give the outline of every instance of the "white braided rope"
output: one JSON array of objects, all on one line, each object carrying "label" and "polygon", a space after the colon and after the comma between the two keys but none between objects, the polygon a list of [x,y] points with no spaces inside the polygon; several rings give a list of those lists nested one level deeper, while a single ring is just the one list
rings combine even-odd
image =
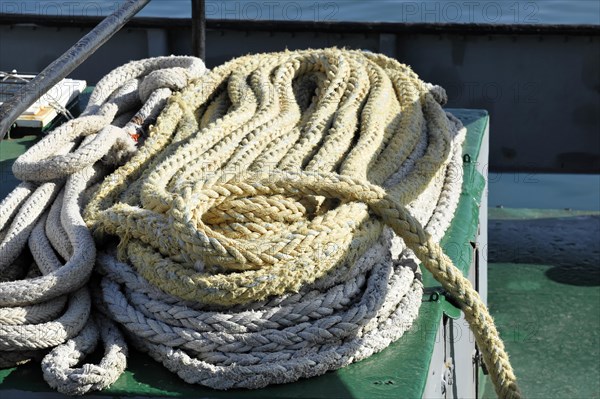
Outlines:
[{"label": "white braided rope", "polygon": [[[82,208],[90,194],[89,190],[115,166],[126,161],[136,147],[132,136],[141,132],[155,119],[173,90],[181,89],[191,80],[202,75],[205,69],[201,60],[191,57],[159,57],[129,63],[112,71],[98,83],[82,115],[61,125],[15,161],[12,173],[24,181],[0,203],[0,336],[0,364],[4,367],[13,366],[54,348],[42,363],[44,378],[54,388],[63,393],[76,394],[102,389],[114,382],[125,368],[127,348],[118,330],[111,321],[98,315],[96,321],[90,318],[91,300],[86,284],[92,271],[97,247],[81,216]],[[79,368],[74,368],[95,346],[100,337],[105,345],[105,356],[98,365],[87,364]],[[35,261],[24,280],[22,269],[30,252]]]}]

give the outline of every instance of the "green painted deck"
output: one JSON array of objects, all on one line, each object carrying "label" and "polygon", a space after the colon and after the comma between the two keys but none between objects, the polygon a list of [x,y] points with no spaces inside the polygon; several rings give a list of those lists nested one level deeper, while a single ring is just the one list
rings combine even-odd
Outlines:
[{"label": "green painted deck", "polygon": [[17,157],[24,152],[37,141],[38,137],[34,135],[21,135],[13,134],[12,139],[6,139],[0,142],[0,198],[4,199],[20,181],[14,177],[11,170],[12,164]]},{"label": "green painted deck", "polygon": [[[561,398],[600,398],[600,212],[527,209],[501,209],[491,208],[489,218],[489,305],[505,343],[525,397],[532,399]],[[491,384],[486,383],[482,397],[495,398]]]}]

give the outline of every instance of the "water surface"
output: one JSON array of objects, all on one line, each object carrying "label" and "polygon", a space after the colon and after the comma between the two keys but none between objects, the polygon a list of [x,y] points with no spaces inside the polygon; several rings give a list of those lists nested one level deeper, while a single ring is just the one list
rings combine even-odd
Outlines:
[{"label": "water surface", "polygon": [[[271,0],[250,1],[229,0],[206,0],[206,16],[210,19],[336,21],[353,21],[370,22],[375,21],[398,22],[485,23],[519,24],[600,24],[600,0],[456,0],[420,0],[416,1],[396,0]],[[86,15],[90,16],[106,15],[123,2],[113,0],[43,1],[37,0],[3,0],[0,4],[0,12],[26,13],[60,15]],[[170,17],[183,18],[191,16],[191,0],[152,0],[139,15],[154,17]]]}]

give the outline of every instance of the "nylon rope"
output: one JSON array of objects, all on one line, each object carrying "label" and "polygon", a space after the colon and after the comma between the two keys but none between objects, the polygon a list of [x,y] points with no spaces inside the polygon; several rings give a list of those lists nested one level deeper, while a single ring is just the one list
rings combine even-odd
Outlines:
[{"label": "nylon rope", "polygon": [[[123,370],[127,351],[121,330],[136,347],[146,352],[185,381],[218,389],[253,388],[319,375],[371,356],[402,336],[417,317],[423,291],[418,263],[422,263],[459,305],[471,327],[499,397],[520,398],[515,376],[494,323],[476,291],[438,245],[452,219],[462,186],[461,159],[465,130],[460,121],[440,108],[446,101],[444,89],[422,82],[410,68],[382,55],[333,48],[252,55],[237,58],[201,75],[203,68],[184,66],[166,80],[181,79],[175,84],[156,84],[150,89],[137,77],[118,81],[138,82],[139,88],[128,91],[135,100],[162,91],[160,113],[154,125],[137,129],[142,135],[136,151],[105,138],[93,141],[104,132],[117,136],[128,129],[109,125],[120,106],[112,90],[104,90],[105,99],[114,99],[70,122],[74,126],[87,117],[103,117],[93,129],[67,127],[50,135],[50,153],[63,152],[48,159],[46,147],[37,145],[15,163],[14,174],[25,181],[0,205],[1,230],[7,247],[17,248],[10,265],[17,265],[27,236],[38,274],[45,275],[1,283],[18,285],[72,268],[78,280],[25,300],[9,300],[0,286],[1,315],[14,308],[13,323],[38,325],[37,312],[63,329],[52,340],[22,344],[0,329],[0,354],[22,353],[28,359],[31,350],[55,347],[41,362],[46,380],[61,392],[78,394],[110,385]],[[75,368],[99,339],[105,343],[105,355],[100,364]],[[36,189],[46,208],[25,219],[26,200]],[[2,230],[10,219],[27,225],[17,240],[12,229]],[[94,265],[101,277],[84,286]],[[19,214],[6,211],[6,203],[22,206]],[[81,144],[64,145],[85,135]],[[84,148],[91,161],[79,160]],[[68,262],[57,264],[55,252]],[[55,182],[67,178],[64,190]]]}]

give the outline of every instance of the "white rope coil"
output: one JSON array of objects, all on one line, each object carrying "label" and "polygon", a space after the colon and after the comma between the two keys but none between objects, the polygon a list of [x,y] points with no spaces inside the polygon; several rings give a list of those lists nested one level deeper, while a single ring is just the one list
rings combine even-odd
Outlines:
[{"label": "white rope coil", "polygon": [[[153,122],[173,90],[181,89],[192,79],[201,76],[205,70],[202,62],[192,57],[161,57],[129,63],[112,71],[98,83],[82,115],[61,125],[15,161],[12,172],[24,181],[0,203],[0,277],[0,364],[7,367],[38,357],[49,349],[55,348],[42,361],[43,376],[53,388],[68,394],[82,394],[89,391],[102,389],[114,382],[125,368],[126,345],[120,333],[110,320],[98,316],[94,322],[90,317],[91,300],[87,283],[95,262],[96,246],[81,215],[92,188],[116,165],[122,164],[136,149],[132,136]],[[106,349],[104,357],[98,365],[87,364],[77,369],[71,369],[94,349],[101,337]]]}]

